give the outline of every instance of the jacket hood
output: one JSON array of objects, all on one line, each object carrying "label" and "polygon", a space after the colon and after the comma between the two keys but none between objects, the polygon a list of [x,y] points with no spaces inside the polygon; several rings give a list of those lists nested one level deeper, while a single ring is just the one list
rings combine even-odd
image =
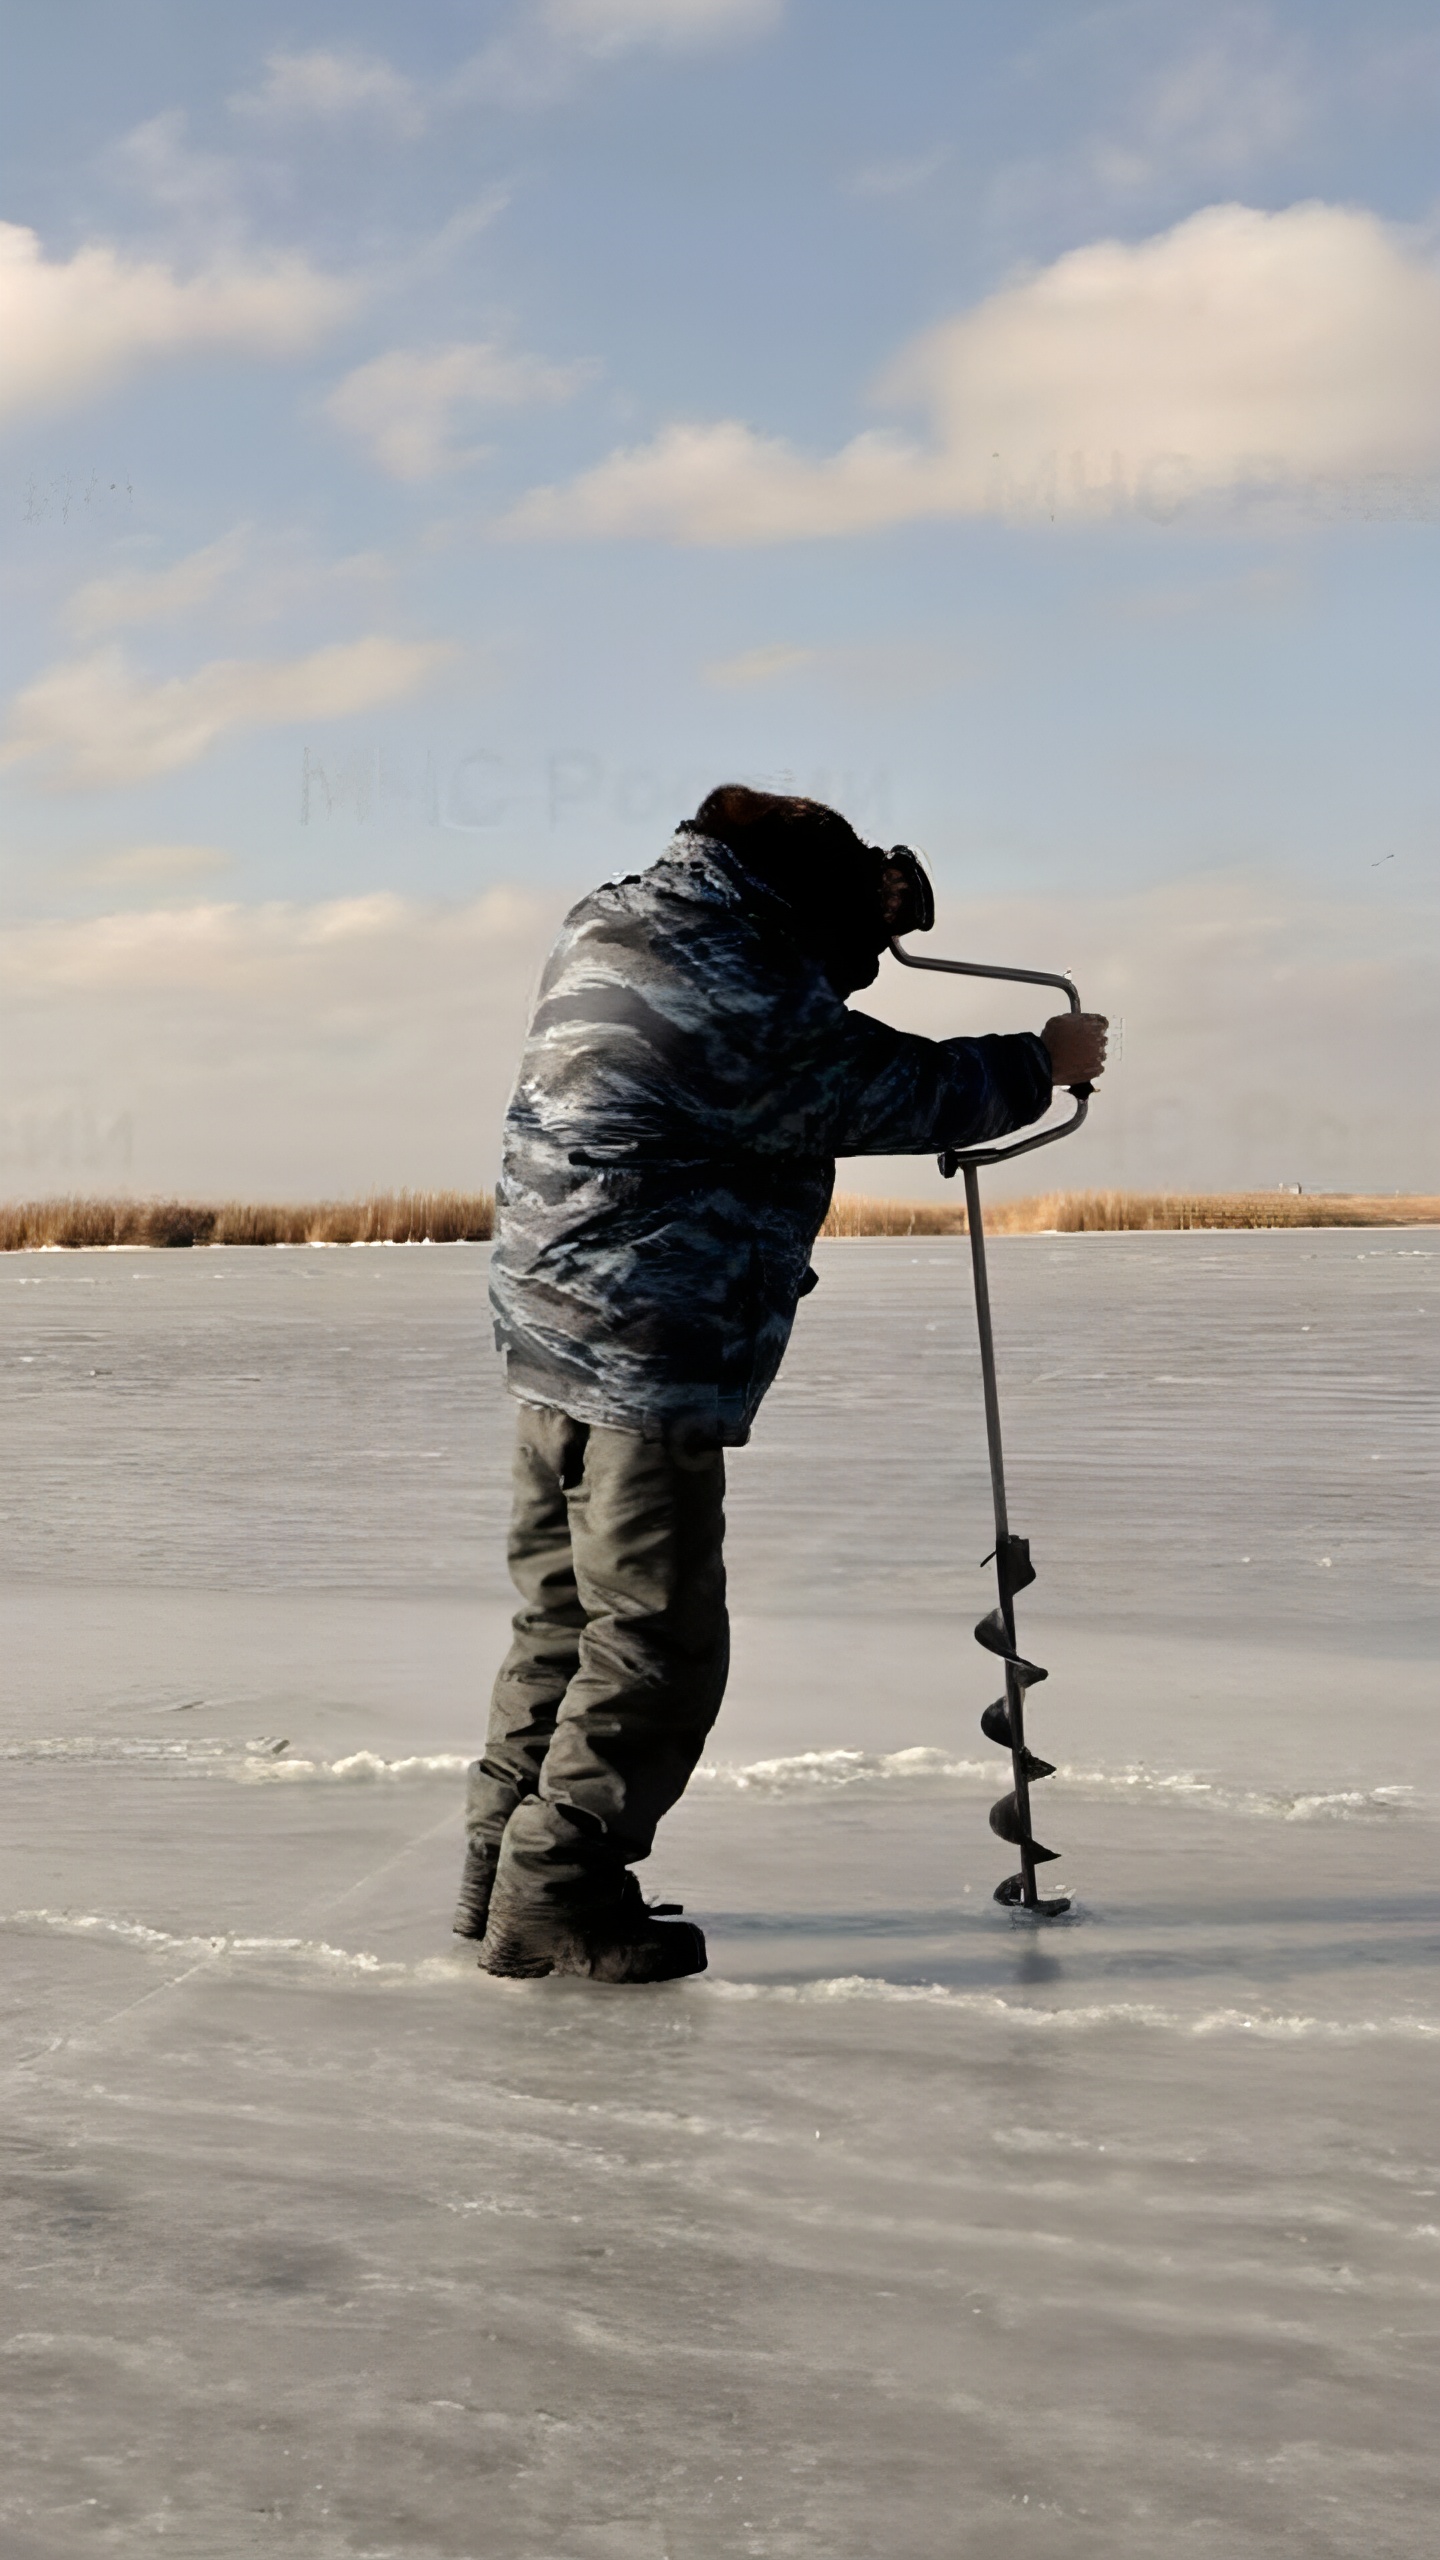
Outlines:
[{"label": "jacket hood", "polygon": [[756,923],[785,935],[820,965],[838,996],[843,998],[874,981],[889,937],[881,909],[881,884],[885,854],[844,832],[833,842],[746,846],[743,852],[687,823],[676,832],[667,857],[690,867],[703,861],[735,889]]}]

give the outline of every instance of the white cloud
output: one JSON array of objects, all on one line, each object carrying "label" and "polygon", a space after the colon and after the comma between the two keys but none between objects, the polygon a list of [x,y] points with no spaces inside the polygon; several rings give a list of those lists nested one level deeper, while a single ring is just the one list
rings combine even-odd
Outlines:
[{"label": "white cloud", "polygon": [[442,83],[419,85],[381,56],[352,48],[278,49],[265,57],[265,78],[257,89],[230,97],[231,111],[255,123],[276,128],[305,122],[337,128],[366,119],[411,140],[424,131],[437,107],[476,102],[522,107],[547,106],[571,92],[586,62],[604,61],[646,48],[674,54],[692,53],[769,34],[783,18],[785,0],[524,0],[511,20]]},{"label": "white cloud", "polygon": [[457,209],[428,240],[406,256],[402,265],[390,272],[398,278],[402,290],[409,284],[445,266],[462,249],[494,223],[507,208],[512,196],[508,185],[494,184],[485,189],[479,197]]},{"label": "white cloud", "polygon": [[185,279],[161,261],[132,259],[108,243],[92,242],[66,260],[47,259],[34,231],[0,222],[0,329],[7,355],[0,381],[0,417],[67,408],[108,389],[146,361],[220,347],[275,358],[298,354],[352,311],[361,296],[357,284],[322,274],[300,256],[234,257]]},{"label": "white cloud", "polygon": [[727,658],[708,663],[704,669],[705,680],[722,689],[750,689],[813,668],[819,653],[809,646],[778,642],[761,644]]},{"label": "white cloud", "polygon": [[937,148],[923,154],[868,163],[857,171],[851,183],[855,194],[879,199],[894,198],[917,192],[929,183],[951,158],[948,149]]},{"label": "white cloud", "polygon": [[1322,489],[1394,474],[1423,482],[1440,470],[1440,276],[1432,263],[1371,212],[1309,202],[1274,215],[1237,205],[1213,206],[1143,243],[1104,240],[1070,252],[926,334],[896,360],[878,387],[882,404],[928,412],[927,441],[871,430],[820,460],[734,420],[669,425],[648,445],[617,452],[567,486],[532,490],[508,516],[506,530],[535,536],[653,536],[696,543],[737,544],[856,533],[911,521],[988,513],[1085,519],[1131,507],[1162,518],[1190,501]]},{"label": "white cloud", "polygon": [[200,876],[230,867],[231,857],[217,848],[203,845],[162,843],[132,847],[95,857],[80,866],[77,877],[96,886],[138,886],[152,889],[163,881],[193,881]]},{"label": "white cloud", "polygon": [[62,608],[61,620],[82,641],[127,629],[182,621],[218,604],[218,613],[206,617],[232,631],[268,624],[298,606],[312,612],[323,604],[352,621],[375,617],[378,596],[394,576],[398,560],[379,551],[328,558],[315,550],[308,526],[279,522],[267,528],[238,526],[218,539],[163,566],[129,565],[81,585]]},{"label": "white cloud", "polygon": [[1356,17],[1354,37],[1335,23],[1318,43],[1298,12],[1213,0],[1205,9],[1160,8],[1053,12],[1046,33],[1027,44],[1016,66],[1031,102],[1019,125],[1045,135],[1043,146],[1000,161],[986,191],[988,220],[998,238],[1077,237],[1095,229],[1097,204],[1152,202],[1158,210],[1241,192],[1254,174],[1269,194],[1286,165],[1293,168],[1325,127],[1352,118],[1378,43],[1373,25]]},{"label": "white cloud", "polygon": [[587,64],[608,61],[645,48],[673,54],[692,53],[770,33],[782,20],[785,0],[534,0],[459,69],[447,84],[447,96],[457,104],[474,101],[520,109],[544,107],[572,94]]},{"label": "white cloud", "polygon": [[215,660],[187,676],[154,680],[136,667],[115,647],[53,666],[15,696],[0,764],[38,760],[40,780],[51,789],[84,790],[140,782],[198,761],[225,733],[239,728],[343,717],[411,694],[453,653],[445,644],[415,643],[374,635],[291,659]]},{"label": "white cloud", "polygon": [[42,922],[18,927],[3,962],[10,991],[17,996],[102,988],[141,998],[169,990],[206,995],[247,995],[258,987],[312,989],[316,954],[341,952],[345,970],[373,963],[372,989],[397,958],[408,956],[420,978],[453,943],[500,936],[511,941],[540,904],[516,889],[494,890],[468,908],[425,906],[386,890],[311,904],[283,901],[255,905],[227,902],[108,914],[75,921]]},{"label": "white cloud", "polygon": [[677,51],[695,49],[769,33],[780,22],[785,0],[546,0],[541,13],[544,23],[558,38],[588,52],[607,54],[646,45]]},{"label": "white cloud", "polygon": [[1292,29],[1279,29],[1267,11],[1242,6],[1210,15],[1196,38],[1134,86],[1120,131],[1093,147],[1093,166],[1103,181],[1121,190],[1150,185],[1190,170],[1231,184],[1242,172],[1288,151],[1314,120],[1319,103],[1320,74],[1307,42]]},{"label": "white cloud", "polygon": [[269,125],[305,121],[334,125],[360,120],[388,124],[408,139],[422,131],[426,117],[414,84],[382,57],[355,50],[316,49],[300,52],[274,51],[265,57],[265,78],[259,90],[231,97],[231,111]]},{"label": "white cloud", "polygon": [[477,1187],[494,1179],[500,1127],[538,971],[568,900],[499,887],[469,905],[431,908],[386,893],[312,905],[206,903],[19,926],[0,942],[0,1015],[5,1027],[6,1095],[0,1126],[0,1174],[13,1188],[46,1191],[125,1178],[139,1191],[310,1197],[401,1185]]},{"label": "white cloud", "polygon": [[950,643],[919,637],[906,640],[850,644],[805,645],[781,642],[763,644],[703,666],[704,680],[723,691],[753,690],[803,676],[861,702],[870,712],[885,699],[912,702],[924,692],[952,689],[977,673],[976,661]]},{"label": "white cloud", "polygon": [[[958,916],[942,891],[936,948],[1071,972],[1086,1003],[1124,1021],[1123,1060],[1102,1081],[1087,1129],[1071,1144],[1020,1162],[993,1180],[1009,1194],[1059,1187],[1236,1188],[1298,1182],[1311,1189],[1440,1189],[1440,1130],[1413,1064],[1433,1036],[1435,966],[1440,959],[1440,906],[1405,897],[1392,867],[1347,896],[1303,880],[1248,870],[1215,871],[1116,896],[1046,895],[966,899]],[[1036,1025],[1049,1008],[1043,992],[984,986],[958,995],[953,981],[885,970],[862,1004],[930,1035]],[[951,1186],[917,1181],[914,1160],[843,1166],[841,1188],[949,1195]]]},{"label": "white cloud", "polygon": [[866,433],[829,461],[813,461],[777,439],[760,437],[740,421],[677,425],[667,427],[648,445],[619,451],[566,487],[538,488],[524,497],[503,521],[502,530],[527,536],[597,538],[645,536],[709,544],[760,543],[859,531],[941,511],[934,466],[918,449],[892,434]]},{"label": "white cloud", "polygon": [[394,350],[369,361],[345,376],[324,403],[333,421],[361,440],[384,469],[403,480],[423,480],[481,457],[484,448],[468,448],[456,441],[462,422],[469,417],[567,399],[586,375],[584,365],[557,366],[494,342],[456,343],[428,351]]},{"label": "white cloud", "polygon": [[184,109],[169,109],[129,131],[109,156],[113,168],[143,196],[187,224],[228,229],[238,223],[241,203],[251,171],[235,159],[194,149],[188,139],[188,118]]},{"label": "white cloud", "polygon": [[[424,906],[386,893],[312,905],[209,903],[12,927],[0,944],[0,1018],[5,1025],[9,1179],[28,1188],[63,1188],[79,1121],[133,1126],[130,1178],[138,1190],[331,1194],[377,1185],[479,1182],[493,1178],[500,1123],[541,961],[571,892],[547,897],[500,887],[468,906]],[[934,943],[1011,961],[1072,965],[1086,1001],[1126,1020],[1124,1061],[1103,1083],[1083,1138],[994,1178],[998,1189],[1255,1185],[1440,1190],[1440,1130],[1413,1061],[1432,1036],[1437,910],[1398,897],[1392,867],[1343,900],[1304,882],[1220,872],[1117,898],[1065,896],[943,900]],[[1042,993],[907,976],[887,964],[864,1005],[932,1035],[1036,1023],[1048,1008]],[[928,1158],[847,1162],[842,1186],[950,1198]]]},{"label": "white cloud", "polygon": [[64,616],[69,627],[82,639],[123,627],[147,624],[182,617],[210,598],[214,591],[238,570],[246,554],[246,539],[243,529],[238,529],[160,569],[135,568],[85,583],[70,600]]}]

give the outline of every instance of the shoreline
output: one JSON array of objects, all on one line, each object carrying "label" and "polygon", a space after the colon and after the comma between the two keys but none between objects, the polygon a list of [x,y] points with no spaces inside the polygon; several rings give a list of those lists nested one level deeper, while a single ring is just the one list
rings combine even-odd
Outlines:
[{"label": "shoreline", "polygon": [[[0,1252],[160,1250],[225,1246],[294,1249],[483,1243],[493,1236],[494,1201],[491,1193],[380,1193],[364,1199],[295,1204],[70,1198],[0,1204]],[[1418,1230],[1440,1225],[1440,1195],[1059,1191],[985,1202],[987,1234],[1073,1235],[1091,1233],[1272,1231],[1282,1229]],[[838,1193],[820,1230],[820,1240],[962,1238],[967,1232],[963,1203],[913,1202]]]},{"label": "shoreline", "polygon": [[[1420,1227],[1440,1225],[1440,1197],[1425,1194],[1305,1193],[1295,1191],[1157,1192],[1079,1189],[984,1201],[986,1234],[1073,1234],[1110,1232],[1215,1232]],[[967,1233],[964,1202],[919,1204],[840,1195],[835,1200],[820,1231],[822,1237],[883,1235],[907,1238]]]}]

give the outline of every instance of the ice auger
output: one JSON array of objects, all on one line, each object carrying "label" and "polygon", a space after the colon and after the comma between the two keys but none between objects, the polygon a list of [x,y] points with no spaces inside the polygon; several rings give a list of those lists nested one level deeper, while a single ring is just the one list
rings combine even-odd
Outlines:
[{"label": "ice auger", "polygon": [[[996,1539],[994,1551],[999,1603],[975,1625],[976,1642],[1004,1662],[1005,1694],[982,1712],[981,1729],[990,1741],[1010,1751],[1014,1788],[991,1809],[990,1827],[1001,1839],[1019,1848],[1020,1869],[997,1886],[994,1899],[1044,1917],[1056,1917],[1069,1908],[1069,1896],[1041,1897],[1036,1890],[1036,1868],[1059,1856],[1033,1838],[1029,1796],[1030,1784],[1053,1774],[1054,1765],[1034,1755],[1027,1746],[1024,1720],[1026,1690],[1047,1678],[1047,1671],[1018,1651],[1014,1605],[1016,1594],[1036,1579],[1027,1539],[1012,1533],[1009,1526],[978,1168],[1051,1144],[1073,1132],[1086,1118],[1091,1085],[1070,1086],[1076,1105],[1067,1120],[1035,1134],[992,1146],[944,1151],[938,1161],[946,1178],[963,1173],[976,1304]],[[891,953],[905,967],[1062,989],[1073,1013],[1082,1010],[1076,986],[1064,975],[921,956],[891,940]]]}]

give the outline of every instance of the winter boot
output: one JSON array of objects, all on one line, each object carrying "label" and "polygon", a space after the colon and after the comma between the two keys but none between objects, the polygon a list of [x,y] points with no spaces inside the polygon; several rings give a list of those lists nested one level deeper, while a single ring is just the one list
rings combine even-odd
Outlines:
[{"label": "winter boot", "polygon": [[486,1933],[490,1901],[499,1855],[499,1846],[473,1837],[468,1841],[457,1904],[452,1924],[454,1934],[474,1940],[483,1940]]},{"label": "winter boot", "polygon": [[698,1973],[706,1968],[705,1940],[698,1926],[679,1918],[680,1905],[646,1905],[633,1875],[625,1871],[615,1900],[585,1910],[568,1910],[511,1904],[493,1913],[478,1957],[481,1968],[494,1975],[513,1978],[570,1975],[613,1984],[657,1983]]}]

